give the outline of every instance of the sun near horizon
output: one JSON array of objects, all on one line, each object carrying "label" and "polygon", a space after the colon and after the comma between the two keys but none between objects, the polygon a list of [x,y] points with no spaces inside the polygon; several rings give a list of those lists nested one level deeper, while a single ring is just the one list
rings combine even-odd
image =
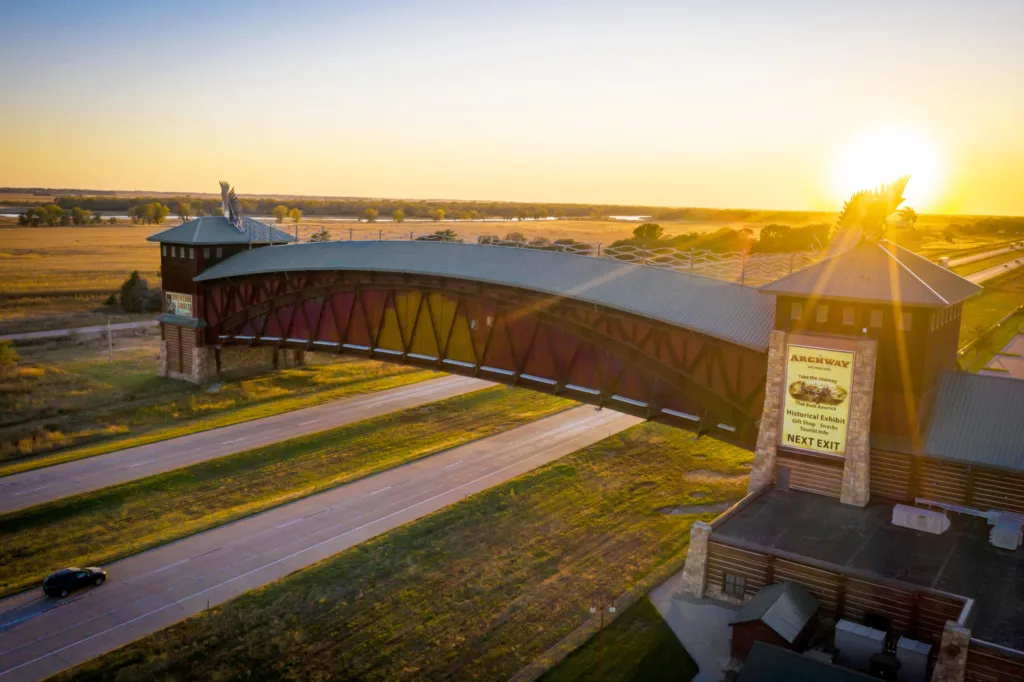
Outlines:
[{"label": "sun near horizon", "polygon": [[283,14],[269,2],[207,4],[190,0],[168,7],[111,0],[87,4],[16,3],[3,9],[8,38],[0,46],[0,150],[0,186],[204,192],[211,177],[229,177],[246,194],[288,194],[837,211],[850,194],[910,173],[907,202],[921,212],[1024,215],[1024,89],[1017,87],[1024,69],[1024,48],[1015,28],[1024,25],[1024,4],[994,0],[934,4],[922,1],[772,5],[728,1],[711,6],[694,2],[496,3],[299,3]]}]

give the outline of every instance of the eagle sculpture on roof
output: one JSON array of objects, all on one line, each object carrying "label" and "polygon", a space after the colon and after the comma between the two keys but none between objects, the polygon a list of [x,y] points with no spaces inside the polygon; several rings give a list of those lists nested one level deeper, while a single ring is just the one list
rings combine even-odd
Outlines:
[{"label": "eagle sculpture on roof", "polygon": [[220,181],[221,192],[224,217],[240,232],[244,232],[243,219],[243,215],[240,201],[237,196],[233,187],[230,187],[228,182]]},{"label": "eagle sculpture on roof", "polygon": [[853,248],[865,241],[877,241],[884,238],[888,220],[899,208],[905,200],[904,191],[911,175],[905,175],[890,183],[871,190],[863,190],[855,193],[845,203],[836,223],[836,231],[832,240],[829,255],[837,255]]}]

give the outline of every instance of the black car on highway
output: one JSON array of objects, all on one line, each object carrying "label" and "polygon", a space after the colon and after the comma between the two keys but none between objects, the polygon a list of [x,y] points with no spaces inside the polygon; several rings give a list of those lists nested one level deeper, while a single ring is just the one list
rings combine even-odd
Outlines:
[{"label": "black car on highway", "polygon": [[100,586],[106,579],[106,573],[105,569],[97,567],[75,568],[71,567],[57,571],[49,575],[43,582],[43,589],[45,594],[52,597],[65,597],[72,591],[91,585]]}]

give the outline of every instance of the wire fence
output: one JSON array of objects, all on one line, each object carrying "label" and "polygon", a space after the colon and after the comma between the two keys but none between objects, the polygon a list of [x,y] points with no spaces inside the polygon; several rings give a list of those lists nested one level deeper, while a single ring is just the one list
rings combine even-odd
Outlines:
[{"label": "wire fence", "polygon": [[384,229],[365,224],[358,226],[324,224],[281,226],[301,242],[316,241],[426,241],[474,243],[500,247],[555,251],[568,254],[610,259],[656,267],[752,286],[758,286],[778,279],[820,260],[823,254],[818,251],[786,253],[752,254],[741,252],[720,253],[707,250],[662,246],[648,248],[642,245],[604,246],[600,243],[583,242],[572,239],[552,239],[541,237],[514,239],[502,239],[492,234],[457,232],[449,228],[428,232],[396,229],[393,224]]}]

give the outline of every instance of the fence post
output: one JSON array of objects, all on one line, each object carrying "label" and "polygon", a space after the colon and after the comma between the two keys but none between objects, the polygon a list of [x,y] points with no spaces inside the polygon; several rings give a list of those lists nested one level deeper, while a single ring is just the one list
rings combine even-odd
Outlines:
[{"label": "fence post", "polygon": [[647,244],[646,240],[645,240],[642,247],[642,262],[643,264],[647,264]]},{"label": "fence post", "polygon": [[597,253],[596,257],[601,259],[601,244],[599,241],[597,244]]},{"label": "fence post", "polygon": [[789,263],[789,269],[787,274],[792,274],[793,270],[793,266],[796,253],[791,252],[790,254]]},{"label": "fence post", "polygon": [[691,274],[694,270],[694,250],[692,246],[689,250],[689,270]]},{"label": "fence post", "polygon": [[382,229],[379,229],[378,234],[378,241],[382,241]]},{"label": "fence post", "polygon": [[414,239],[412,230],[410,230],[409,237],[410,241],[413,241]]},{"label": "fence post", "polygon": [[743,253],[741,256],[741,262],[740,283],[745,285],[745,274],[747,259],[747,254]]},{"label": "fence post", "polygon": [[353,228],[350,227],[349,230],[349,241],[353,241]]}]

